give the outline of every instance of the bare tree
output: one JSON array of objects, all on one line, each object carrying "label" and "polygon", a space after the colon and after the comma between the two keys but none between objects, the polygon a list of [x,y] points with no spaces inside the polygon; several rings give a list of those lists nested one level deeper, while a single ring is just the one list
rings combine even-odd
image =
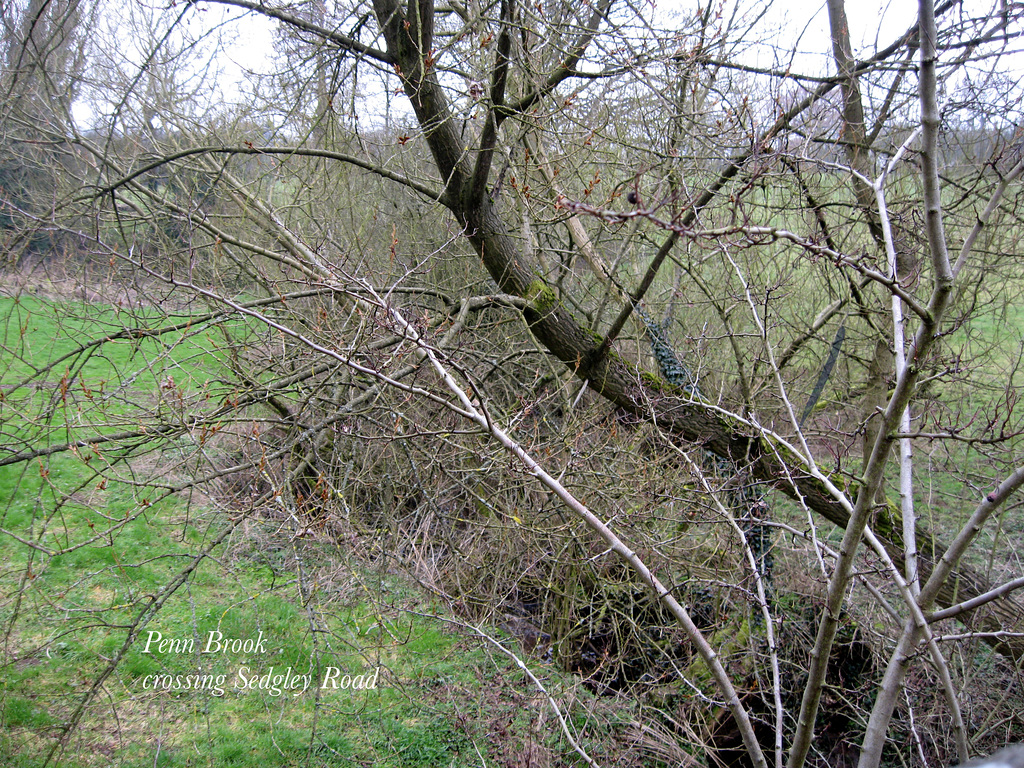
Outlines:
[{"label": "bare tree", "polygon": [[[851,611],[884,615],[877,648],[889,657],[859,750],[861,768],[878,766],[910,666],[934,670],[960,760],[971,751],[960,686],[942,635],[953,619],[1016,666],[1024,653],[1019,567],[1000,531],[1021,483],[1017,366],[1020,340],[983,331],[1018,298],[1019,88],[995,76],[1020,33],[1019,8],[969,9],[921,0],[918,21],[866,52],[855,52],[842,0],[829,0],[832,73],[752,66],[743,51],[766,21],[757,8],[707,6],[667,23],[653,10],[601,0],[594,5],[434,2],[293,6],[220,0],[218,4],[276,19],[286,31],[278,112],[208,116],[155,94],[188,69],[156,66],[171,37],[158,35],[136,71],[126,64],[111,104],[140,105],[137,126],[72,140],[84,155],[80,194],[61,211],[87,249],[136,281],[132,321],[25,375],[20,387],[53,378],[87,417],[68,435],[51,402],[32,421],[46,430],[8,433],[0,466],[20,467],[88,449],[115,457],[100,474],[126,479],[142,454],[177,451],[181,462],[151,483],[166,493],[218,486],[227,497],[246,489],[248,514],[285,516],[297,529],[341,536],[358,508],[377,509],[433,588],[470,600],[468,567],[449,585],[437,562],[495,563],[466,553],[477,529],[455,523],[461,506],[523,526],[522,509],[566,508],[590,533],[568,538],[551,636],[572,637],[557,612],[572,600],[571,579],[638,581],[649,589],[696,655],[685,662],[666,652],[674,676],[725,705],[750,765],[823,763],[812,747],[838,638]],[[225,372],[199,397],[168,381],[130,420],[92,398],[79,362],[115,341],[170,338],[207,328],[216,333]],[[749,608],[742,633],[751,662],[739,673],[720,661],[730,641],[707,631],[691,573],[716,586],[737,579]],[[810,564],[818,610],[799,685],[783,681],[783,606]],[[575,524],[560,520],[522,535],[530,553]],[[810,539],[776,572],[772,548],[784,536]],[[108,675],[153,614],[159,600],[137,613]],[[715,570],[707,564],[723,540],[731,553]]]}]

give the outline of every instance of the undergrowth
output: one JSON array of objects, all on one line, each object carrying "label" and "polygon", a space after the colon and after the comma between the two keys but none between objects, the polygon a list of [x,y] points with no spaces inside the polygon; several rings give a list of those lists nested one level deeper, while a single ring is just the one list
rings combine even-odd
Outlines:
[{"label": "undergrowth", "polygon": [[[519,765],[529,755],[555,761],[573,753],[554,728],[539,728],[550,716],[549,703],[509,659],[470,630],[434,618],[445,611],[393,570],[389,553],[364,551],[356,538],[339,542],[264,516],[243,515],[203,493],[177,489],[186,467],[166,446],[149,447],[142,438],[137,453],[108,457],[102,449],[65,450],[0,467],[0,643],[0,762],[12,766],[348,766]],[[0,369],[5,454],[74,437],[72,426],[102,416],[113,430],[129,404],[168,395],[170,378],[184,400],[213,390],[224,336],[212,325],[90,348],[87,341],[115,334],[122,319],[115,308],[82,307],[22,297],[0,300],[6,361]],[[538,668],[553,696],[571,701],[593,697],[548,665]],[[608,740],[599,753],[626,749],[607,730],[591,737]],[[38,418],[43,398],[53,403],[50,418]],[[172,594],[166,588],[187,568],[193,568]],[[67,359],[48,371],[39,360]],[[166,600],[151,618],[146,612],[157,599]],[[209,545],[230,528],[221,547]]]}]

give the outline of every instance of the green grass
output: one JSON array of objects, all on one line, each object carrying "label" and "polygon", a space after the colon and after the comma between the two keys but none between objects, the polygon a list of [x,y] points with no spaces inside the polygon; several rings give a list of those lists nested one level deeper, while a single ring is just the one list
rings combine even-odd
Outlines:
[{"label": "green grass", "polygon": [[[510,714],[495,690],[528,690],[522,676],[426,616],[431,608],[399,577],[375,569],[330,541],[293,541],[277,522],[248,519],[168,597],[163,590],[231,523],[221,512],[153,486],[183,469],[175,463],[174,446],[141,438],[132,453],[108,456],[108,449],[64,451],[0,467],[0,764],[39,767],[91,688],[96,690],[54,766],[426,766],[473,764],[498,747],[488,742],[487,719],[500,715],[508,731],[529,738],[531,719],[519,708]],[[162,384],[171,376],[184,399],[205,397],[218,373],[225,336],[218,328],[197,326],[151,339],[89,344],[117,333],[130,322],[168,325],[168,318],[129,317],[110,307],[52,303],[24,297],[0,300],[0,336],[6,352],[0,365],[0,457],[101,432],[127,429],[170,398]],[[274,690],[272,674],[310,675],[305,692]],[[340,681],[375,679],[376,688],[322,688],[327,676]],[[239,646],[206,654],[211,635]],[[167,600],[144,626],[137,624],[154,600]],[[124,652],[126,638],[135,626],[140,637]]]}]

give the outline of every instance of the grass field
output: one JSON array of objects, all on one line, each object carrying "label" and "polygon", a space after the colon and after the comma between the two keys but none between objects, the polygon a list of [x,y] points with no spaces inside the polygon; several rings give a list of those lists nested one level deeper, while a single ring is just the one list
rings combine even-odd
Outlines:
[{"label": "grass field", "polygon": [[[229,517],[201,496],[170,492],[167,479],[183,472],[176,459],[139,441],[133,455],[108,456],[104,447],[63,450],[24,461],[8,460],[13,453],[74,441],[79,434],[130,429],[140,403],[159,408],[170,376],[181,399],[210,396],[223,337],[212,323],[146,339],[118,338],[124,320],[113,307],[50,303],[25,297],[0,300],[2,449],[0,477],[0,623],[3,629],[0,683],[0,763],[11,766],[410,766],[517,764],[519,750],[567,750],[533,727],[548,705],[503,655],[491,656],[478,642],[430,617],[431,605],[401,577],[387,570],[387,557],[372,558],[329,541],[292,535],[279,521]],[[553,690],[568,684],[548,669]],[[115,341],[90,347],[89,341],[108,337]],[[41,360],[60,361],[44,371]],[[153,318],[166,327],[174,318]]]},{"label": "grass field", "polygon": [[[197,428],[194,413],[217,413],[217,405],[242,396],[230,371],[231,355],[249,343],[250,331],[238,317],[228,320],[211,311],[175,314],[24,296],[0,299],[0,684],[0,764],[16,766],[385,766],[582,764],[560,733],[544,698],[509,660],[469,630],[435,617],[455,615],[395,569],[395,562],[372,534],[340,538],[301,530],[273,505],[236,507],[213,486],[189,489],[189,479],[230,461],[247,427],[237,407]],[[575,678],[535,659],[531,665],[570,714],[571,724],[602,764],[639,762],[620,737],[638,724],[664,721],[639,715],[640,698],[595,697]],[[987,475],[977,456],[956,443],[937,442],[918,455],[919,515],[936,531],[961,525]],[[967,396],[979,415],[993,409],[1006,390],[1005,369],[1018,365],[1021,311],[1010,306],[951,333],[951,344],[990,372]],[[1000,537],[1020,537],[1017,516],[1005,515],[968,557],[973,566],[985,566]],[[941,381],[922,403],[937,409],[963,408]],[[793,506],[792,525],[804,526],[804,512]],[[663,741],[678,750],[683,740],[669,733]],[[781,519],[788,509],[781,503],[772,512]]]}]

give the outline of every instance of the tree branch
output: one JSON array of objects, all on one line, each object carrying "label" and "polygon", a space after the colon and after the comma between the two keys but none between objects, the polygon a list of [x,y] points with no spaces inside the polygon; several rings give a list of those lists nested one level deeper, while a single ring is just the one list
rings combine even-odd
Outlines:
[{"label": "tree branch", "polygon": [[[93,199],[100,198],[152,171],[174,161],[190,157],[206,155],[253,155],[309,157],[333,160],[346,163],[363,169],[412,189],[428,200],[444,202],[441,191],[370,162],[360,157],[330,150],[300,146],[286,147],[255,146],[248,144],[240,146],[211,145],[187,148],[167,154],[148,162],[131,172],[104,186],[91,191],[77,199]],[[83,142],[97,157],[103,157],[94,148]]]},{"label": "tree branch", "polygon": [[[314,34],[337,45],[344,50],[355,52],[384,64],[391,65],[395,62],[388,53],[366,45],[355,39],[328,28],[321,26],[280,9],[271,7],[261,2],[254,2],[250,0],[206,0],[212,3],[245,9],[282,22],[294,27]],[[188,0],[188,5],[197,5],[200,0]]]}]

